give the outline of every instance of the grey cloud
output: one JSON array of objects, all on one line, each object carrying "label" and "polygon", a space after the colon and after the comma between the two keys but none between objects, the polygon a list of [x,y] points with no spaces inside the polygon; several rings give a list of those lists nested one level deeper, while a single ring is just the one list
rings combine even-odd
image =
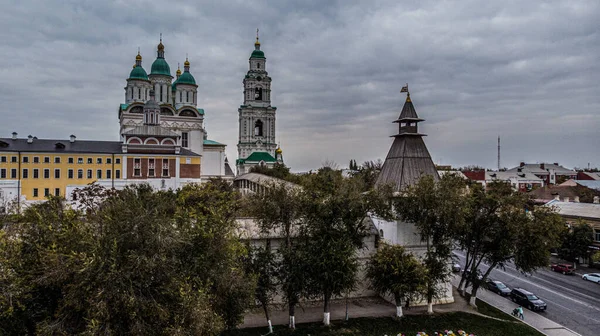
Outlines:
[{"label": "grey cloud", "polygon": [[237,156],[237,108],[242,102],[242,80],[247,68],[256,28],[260,28],[261,41],[268,60],[267,68],[273,79],[273,104],[278,107],[278,133],[287,163],[295,170],[309,170],[330,159],[344,165],[352,158],[360,162],[386,156],[396,126],[390,122],[398,116],[405,98],[398,91],[408,81],[418,114],[427,120],[421,127],[429,135],[425,140],[436,163],[495,167],[496,136],[503,136],[503,166],[514,166],[520,161],[558,161],[568,166],[600,165],[597,149],[600,122],[598,90],[600,42],[600,4],[594,0],[571,2],[510,0],[499,2],[466,1],[456,2],[423,1],[418,2],[376,1],[367,4],[361,1],[182,1],[157,2],[133,0],[129,1],[10,1],[0,13],[2,41],[0,71],[3,81],[0,92],[3,103],[3,132],[7,137],[13,130],[42,137],[65,137],[72,132],[89,139],[118,139],[117,105],[123,101],[123,87],[139,46],[147,71],[154,60],[159,33],[163,33],[167,59],[173,73],[188,53],[199,88],[199,105],[205,108],[209,137],[228,144],[227,153],[231,163]]}]

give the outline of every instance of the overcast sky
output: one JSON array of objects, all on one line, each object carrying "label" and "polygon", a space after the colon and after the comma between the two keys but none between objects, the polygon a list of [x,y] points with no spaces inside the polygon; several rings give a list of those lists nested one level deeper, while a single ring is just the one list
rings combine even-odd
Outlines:
[{"label": "overcast sky", "polygon": [[192,72],[198,84],[198,106],[206,110],[205,121],[209,138],[227,144],[228,159],[233,163],[237,157],[238,107],[243,101],[242,86],[257,27],[267,59],[267,69],[272,79],[272,104],[277,107],[277,134],[287,165],[297,172],[316,168],[326,161],[334,161],[344,168],[352,158],[359,163],[386,157],[397,127],[390,122],[398,117],[406,96],[398,91],[407,82],[419,117],[427,120],[420,126],[435,164],[496,166],[497,136],[501,136],[501,165],[510,168],[521,162],[558,162],[568,167],[600,166],[600,0],[555,1],[395,1],[279,1],[177,1],[3,0],[0,12],[0,61],[2,114],[0,129],[2,138],[17,130],[21,138],[30,134],[43,138],[66,138],[73,133],[80,139],[119,140],[117,108],[124,100],[124,87],[139,46],[147,73],[156,55],[156,46],[162,31],[166,59],[173,73],[188,53]]}]

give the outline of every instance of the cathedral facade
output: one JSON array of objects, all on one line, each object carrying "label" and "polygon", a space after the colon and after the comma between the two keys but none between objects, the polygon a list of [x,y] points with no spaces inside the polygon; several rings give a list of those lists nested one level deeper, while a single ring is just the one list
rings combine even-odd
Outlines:
[{"label": "cathedral facade", "polygon": [[198,84],[190,71],[190,62],[186,59],[183,72],[177,69],[175,78],[171,74],[170,67],[165,58],[165,47],[161,41],[157,47],[157,56],[152,64],[149,76],[142,64],[142,55],[138,52],[135,63],[126,80],[124,103],[120,104],[118,110],[120,141],[79,140],[74,134],[62,139],[39,139],[33,135],[20,139],[15,131],[11,137],[0,139],[0,209],[6,208],[6,204],[13,203],[19,206],[44,200],[51,195],[64,197],[73,201],[73,190],[94,183],[109,188],[120,189],[132,184],[146,183],[159,190],[176,189],[190,183],[200,183],[212,177],[233,179],[234,175],[225,156],[225,145],[216,141],[208,139],[204,124],[204,110],[197,107]]},{"label": "cathedral facade", "polygon": [[249,59],[249,69],[243,80],[244,96],[243,103],[238,110],[239,117],[238,158],[236,162],[237,174],[239,175],[249,172],[252,167],[257,165],[271,167],[277,162],[283,163],[282,151],[278,146],[276,140],[276,114],[277,108],[271,105],[271,78],[266,70],[266,58],[264,52],[260,49],[261,45],[257,36],[254,49]]}]

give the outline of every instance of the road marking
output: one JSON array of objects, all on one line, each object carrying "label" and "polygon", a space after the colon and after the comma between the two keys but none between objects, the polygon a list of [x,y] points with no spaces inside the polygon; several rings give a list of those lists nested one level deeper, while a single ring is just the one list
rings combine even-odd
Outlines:
[{"label": "road marking", "polygon": [[[570,297],[555,291],[539,284],[537,284],[527,279],[518,277],[503,270],[498,268],[493,269],[498,271],[517,279],[528,283],[567,299],[580,304],[589,308],[591,308],[597,311],[600,311],[600,309],[594,306],[579,300]],[[600,300],[590,296],[567,288],[562,288],[565,290],[575,294],[583,296],[593,301],[600,302]],[[536,281],[541,281],[552,284],[552,283],[546,280],[540,278],[536,278],[535,277]],[[504,267],[512,269],[516,271],[516,268],[506,266]],[[465,256],[455,251],[455,253],[460,255],[464,258]]]}]

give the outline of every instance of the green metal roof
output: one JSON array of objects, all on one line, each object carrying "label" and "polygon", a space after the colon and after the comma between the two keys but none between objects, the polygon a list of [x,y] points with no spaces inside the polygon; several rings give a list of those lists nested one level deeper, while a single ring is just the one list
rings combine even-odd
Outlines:
[{"label": "green metal roof", "polygon": [[126,110],[129,105],[127,104],[120,104],[120,109],[121,111]]},{"label": "green metal roof", "polygon": [[213,140],[209,140],[205,139],[203,142],[204,145],[220,145],[224,146],[226,145]]},{"label": "green metal roof", "polygon": [[164,75],[171,76],[170,69],[169,65],[168,64],[164,58],[159,57],[153,62],[150,75]]},{"label": "green metal roof", "polygon": [[176,80],[177,84],[185,84],[196,85],[195,79],[194,78],[191,74],[190,72],[186,71]]},{"label": "green metal roof", "polygon": [[175,80],[172,84],[172,91],[176,91],[176,85],[178,80]]},{"label": "green metal roof", "polygon": [[269,162],[276,162],[277,160],[270,154],[266,152],[253,152],[250,156],[245,159],[243,159],[245,163],[246,162],[258,162],[262,161]]},{"label": "green metal roof", "polygon": [[204,115],[205,114],[204,109],[198,108],[197,110],[200,115]]},{"label": "green metal roof", "polygon": [[264,52],[260,50],[254,50],[252,53],[250,58],[265,58]]},{"label": "green metal roof", "polygon": [[148,80],[148,76],[146,72],[143,68],[142,66],[135,66],[137,67],[133,68],[131,72],[130,71],[129,79],[137,79]]}]

